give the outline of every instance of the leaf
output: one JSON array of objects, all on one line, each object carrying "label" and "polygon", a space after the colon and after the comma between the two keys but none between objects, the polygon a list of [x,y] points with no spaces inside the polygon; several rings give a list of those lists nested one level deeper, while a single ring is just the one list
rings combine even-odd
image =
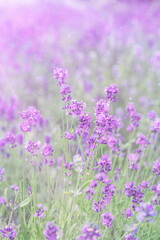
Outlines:
[{"label": "leaf", "polygon": [[29,197],[24,200],[24,201],[20,203],[19,207],[22,208],[26,207],[31,201],[32,197],[32,195],[29,196]]}]

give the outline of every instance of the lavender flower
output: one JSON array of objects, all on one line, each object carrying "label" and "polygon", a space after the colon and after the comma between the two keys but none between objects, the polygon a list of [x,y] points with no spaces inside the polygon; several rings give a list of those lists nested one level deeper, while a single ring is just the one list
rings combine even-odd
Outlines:
[{"label": "lavender flower", "polygon": [[57,240],[58,238],[57,234],[59,231],[58,227],[56,225],[55,226],[53,222],[48,222],[45,227],[44,233],[44,237],[48,240]]},{"label": "lavender flower", "polygon": [[113,84],[105,88],[106,96],[106,100],[108,101],[117,102],[117,93],[119,93],[119,91],[115,84]]},{"label": "lavender flower", "polygon": [[1,183],[4,179],[4,176],[3,176],[5,172],[5,171],[4,167],[2,170],[0,165],[0,181]]},{"label": "lavender flower", "polygon": [[160,175],[160,159],[158,159],[154,165],[153,168],[153,173],[156,175]]},{"label": "lavender flower", "polygon": [[158,212],[154,211],[154,206],[152,204],[148,203],[141,203],[140,206],[137,207],[136,210],[138,212],[138,216],[137,218],[139,222],[146,221],[152,222],[153,221],[153,217],[157,215],[157,213]]},{"label": "lavender flower", "polygon": [[114,216],[110,213],[107,212],[101,215],[102,219],[102,224],[107,226],[107,228],[111,228],[113,223]]},{"label": "lavender flower", "polygon": [[11,224],[10,225],[5,227],[2,229],[0,229],[0,234],[1,232],[2,237],[7,238],[10,240],[13,240],[17,235],[17,233],[14,226]]},{"label": "lavender flower", "polygon": [[38,204],[37,207],[39,208],[35,211],[37,212],[33,215],[36,217],[40,217],[42,220],[45,216],[44,212],[48,210],[49,209],[45,206],[42,206],[42,204]]},{"label": "lavender flower", "polygon": [[99,230],[98,230],[96,225],[93,226],[92,223],[91,223],[87,224],[87,225],[83,227],[82,231],[82,235],[77,238],[77,240],[96,240],[100,237]]}]

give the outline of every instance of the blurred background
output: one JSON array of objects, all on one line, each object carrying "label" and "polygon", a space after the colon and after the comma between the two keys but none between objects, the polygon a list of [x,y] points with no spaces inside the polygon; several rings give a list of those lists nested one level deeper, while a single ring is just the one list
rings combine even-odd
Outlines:
[{"label": "blurred background", "polygon": [[158,40],[160,33],[160,19],[159,15],[160,7],[160,2],[155,0],[136,0],[132,1],[122,0],[101,0],[97,1],[85,0],[61,0],[57,1],[41,0],[28,0],[6,1],[0,0],[0,12],[1,16],[0,21],[0,83],[1,87],[0,106],[1,117],[4,119],[16,120],[18,110],[26,108],[31,105],[37,107],[48,118],[58,118],[57,105],[62,105],[56,83],[52,75],[53,68],[57,67],[61,67],[68,70],[68,82],[71,86],[73,98],[80,100],[84,100],[88,105],[88,109],[92,112],[97,98],[104,97],[104,88],[111,83],[116,83],[120,90],[119,100],[117,108],[124,111],[128,101],[132,99],[140,111],[145,114],[146,110],[154,109],[159,112],[159,108],[160,44]]}]

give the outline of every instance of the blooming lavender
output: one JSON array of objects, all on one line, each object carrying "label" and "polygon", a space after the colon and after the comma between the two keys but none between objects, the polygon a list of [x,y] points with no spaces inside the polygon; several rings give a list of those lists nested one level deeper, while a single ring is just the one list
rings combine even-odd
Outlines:
[{"label": "blooming lavender", "polygon": [[27,108],[27,110],[20,113],[19,111],[19,114],[21,119],[23,120],[20,125],[20,128],[22,132],[26,132],[31,131],[32,127],[35,127],[38,122],[40,118],[40,113],[35,107],[31,106]]},{"label": "blooming lavender", "polygon": [[101,215],[102,219],[102,224],[106,226],[108,227],[106,228],[111,228],[113,223],[114,217],[112,214],[113,213],[109,213],[107,212]]},{"label": "blooming lavender", "polygon": [[97,240],[100,236],[99,230],[98,230],[96,225],[92,226],[94,225],[91,223],[87,224],[87,225],[83,227],[82,231],[82,235],[77,238],[77,240]]},{"label": "blooming lavender", "polygon": [[8,225],[10,226],[6,226],[2,229],[0,229],[0,233],[2,237],[7,238],[10,240],[16,239],[15,238],[17,235],[17,233],[14,226],[13,225],[13,224]]},{"label": "blooming lavender", "polygon": [[154,206],[152,204],[148,203],[141,203],[140,206],[137,207],[136,210],[138,212],[138,216],[137,218],[139,222],[146,221],[152,222],[153,221],[153,217],[154,217],[158,214],[156,213],[158,212],[154,211]]},{"label": "blooming lavender", "polygon": [[44,233],[44,237],[48,240],[57,240],[58,239],[58,235],[57,234],[59,231],[58,227],[56,225],[55,226],[53,222],[48,222],[45,227]]},{"label": "blooming lavender", "polygon": [[1,183],[4,179],[4,175],[5,171],[4,167],[3,170],[0,165],[0,181]]},{"label": "blooming lavender", "polygon": [[160,175],[160,159],[158,159],[155,163],[153,167],[153,173],[156,175]]},{"label": "blooming lavender", "polygon": [[40,141],[34,142],[33,142],[30,140],[29,142],[25,144],[25,149],[29,152],[34,156],[36,156],[38,152],[39,148],[40,150],[41,142]]},{"label": "blooming lavender", "polygon": [[37,206],[38,208],[35,213],[34,216],[37,217],[41,218],[42,220],[45,216],[45,214],[44,214],[46,210],[47,212],[48,208],[47,207],[42,205],[43,204],[38,204]]},{"label": "blooming lavender", "polygon": [[113,102],[117,102],[117,95],[119,92],[119,91],[116,85],[114,84],[111,85],[105,88],[106,96],[106,100],[109,101]]}]

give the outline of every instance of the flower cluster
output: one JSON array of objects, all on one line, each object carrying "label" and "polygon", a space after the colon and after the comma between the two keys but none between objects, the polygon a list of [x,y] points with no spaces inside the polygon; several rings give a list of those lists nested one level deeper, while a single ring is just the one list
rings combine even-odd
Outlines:
[{"label": "flower cluster", "polygon": [[102,224],[106,226],[108,227],[106,228],[111,228],[113,223],[114,217],[111,213],[105,212],[107,213],[105,213],[101,215],[102,219]]},{"label": "flower cluster", "polygon": [[4,179],[4,176],[3,176],[5,172],[5,171],[4,167],[2,170],[0,165],[0,181],[1,183]]},{"label": "flower cluster", "polygon": [[82,235],[77,238],[77,240],[97,240],[100,236],[99,230],[98,230],[96,225],[92,226],[94,225],[91,223],[87,224],[87,225],[83,227],[82,231]]},{"label": "flower cluster", "polygon": [[127,182],[125,185],[125,196],[126,194],[129,198],[132,197],[132,205],[131,205],[133,209],[134,211],[135,209],[135,204],[139,204],[143,201],[142,199],[144,195],[145,194],[141,191],[142,187],[137,185],[135,188],[134,184],[136,184],[132,181],[133,182]]},{"label": "flower cluster", "polygon": [[153,173],[156,175],[160,175],[160,159],[158,159],[155,163],[153,167]]},{"label": "flower cluster", "polygon": [[22,132],[26,132],[31,131],[32,127],[35,127],[40,118],[40,113],[35,107],[31,106],[26,109],[28,110],[21,112],[23,113],[19,113],[21,119],[23,120],[20,125],[20,128]]},{"label": "flower cluster", "polygon": [[25,144],[25,149],[33,155],[33,156],[37,156],[38,150],[40,149],[41,143],[40,141],[34,142],[33,142],[30,140],[29,142]]},{"label": "flower cluster", "polygon": [[152,204],[148,203],[141,203],[140,206],[137,207],[136,210],[138,212],[138,216],[137,218],[139,222],[146,221],[152,222],[153,221],[153,217],[157,215],[157,213],[158,212],[154,211],[154,206]]},{"label": "flower cluster", "polygon": [[14,226],[12,225],[14,224],[10,224],[10,225],[5,227],[2,229],[0,229],[0,234],[1,232],[2,237],[7,238],[10,240],[16,239],[15,238],[17,235],[17,233]]},{"label": "flower cluster", "polygon": [[45,214],[44,214],[46,210],[47,212],[48,208],[47,207],[42,205],[43,204],[38,204],[37,206],[38,208],[35,213],[34,216],[37,217],[41,218],[42,220],[45,216]]},{"label": "flower cluster", "polygon": [[44,237],[48,240],[57,240],[57,234],[59,231],[58,227],[56,225],[55,226],[53,222],[48,222],[45,227],[44,233]]},{"label": "flower cluster", "polygon": [[137,127],[139,126],[139,122],[141,119],[141,115],[138,113],[137,113],[133,102],[130,102],[126,108],[126,110],[128,114],[128,115],[131,119],[131,123],[130,126],[127,127],[127,131],[132,131]]},{"label": "flower cluster", "polygon": [[119,92],[119,91],[116,85],[114,84],[110,85],[110,86],[105,88],[106,96],[106,100],[109,101],[113,102],[117,102],[117,95]]}]

